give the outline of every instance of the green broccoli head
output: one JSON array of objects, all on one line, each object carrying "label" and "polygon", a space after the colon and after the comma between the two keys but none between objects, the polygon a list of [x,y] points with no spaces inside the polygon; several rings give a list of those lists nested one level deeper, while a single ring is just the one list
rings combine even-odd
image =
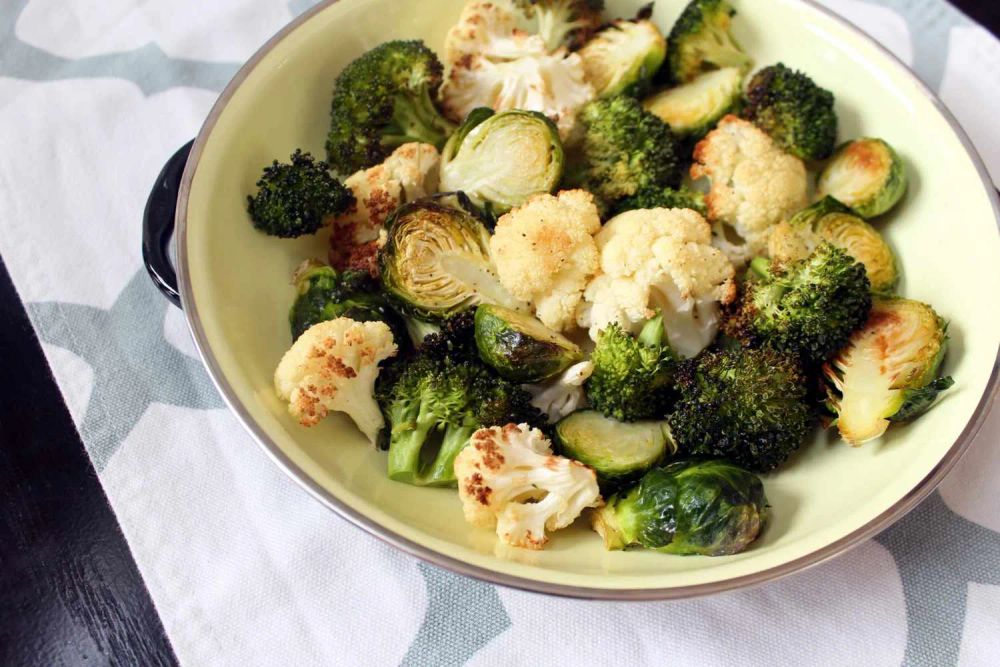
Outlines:
[{"label": "green broccoli head", "polygon": [[585,106],[580,116],[584,128],[579,160],[570,170],[568,178],[574,185],[588,189],[608,204],[643,191],[679,187],[683,176],[683,166],[677,141],[667,124],[643,108],[640,102],[628,96],[618,96],[594,101]]},{"label": "green broccoli head", "polygon": [[677,357],[665,339],[662,315],[657,315],[644,326],[637,339],[615,323],[600,331],[591,360],[594,365],[593,373],[585,384],[585,392],[593,407],[609,417],[622,421],[632,421],[663,417],[673,389],[672,380]]},{"label": "green broccoli head", "polygon": [[475,309],[461,312],[448,318],[441,323],[439,330],[432,332],[425,336],[419,347],[421,354],[435,358],[442,359],[450,358],[454,360],[479,360],[478,351],[474,337],[475,321]]},{"label": "green broccoli head", "polygon": [[261,179],[256,182],[258,189],[256,194],[248,197],[248,211],[254,226],[269,235],[288,238],[314,233],[322,227],[326,216],[345,212],[355,202],[352,193],[330,174],[328,164],[316,160],[309,154],[296,149],[288,163],[273,162],[271,166],[265,167]]},{"label": "green broccoli head", "polygon": [[785,461],[803,442],[812,427],[812,412],[807,402],[806,380],[797,355],[766,348],[710,352],[679,364],[675,377],[679,398],[667,420],[674,440],[683,455],[724,458],[750,470],[761,472],[772,470]]},{"label": "green broccoli head", "polygon": [[805,74],[791,69],[780,63],[764,68],[755,74],[748,87],[747,102],[741,115],[768,134],[787,152],[806,160],[821,160],[830,156],[835,148],[837,133],[837,116],[834,110],[834,97],[832,93],[818,86]]},{"label": "green broccoli head", "polygon": [[479,428],[514,423],[526,423],[541,427],[545,422],[543,415],[530,404],[531,396],[516,384],[500,378],[478,361],[443,358],[418,352],[413,356],[393,364],[379,378],[376,388],[376,397],[388,424],[388,476],[394,480],[421,486],[453,486],[456,482],[453,468],[455,457],[467,444],[472,434]]},{"label": "green broccoli head", "polygon": [[391,308],[376,283],[366,271],[346,271],[341,273],[326,265],[310,262],[296,271],[295,280],[298,294],[290,310],[289,317],[293,341],[314,324],[342,317],[346,317],[358,321],[383,321],[390,327],[394,340],[400,348],[404,347],[407,339],[405,328],[400,318]]},{"label": "green broccoli head", "polygon": [[382,162],[391,150],[406,142],[422,142],[432,144],[440,149],[454,126],[442,116],[435,105],[435,99],[443,77],[443,66],[435,53],[418,40],[386,42],[370,50],[351,63],[341,72],[335,84],[331,112],[331,127],[326,144],[329,161],[344,174]]},{"label": "green broccoli head", "polygon": [[675,23],[668,37],[667,62],[662,71],[671,82],[679,84],[690,82],[703,72],[728,67],[734,67],[745,71],[749,69],[752,62],[731,35],[731,21],[736,12],[727,0],[692,0],[685,8]]},{"label": "green broccoli head", "polygon": [[821,362],[846,344],[853,332],[865,322],[872,305],[869,279],[864,266],[844,251],[828,243],[822,243],[810,256],[785,267],[760,268],[760,261],[751,265],[758,277],[745,283],[740,299],[727,313],[723,326],[724,332],[749,346],[766,345],[778,349],[799,353],[806,361]]},{"label": "green broccoli head", "polygon": [[681,208],[694,210],[704,216],[708,214],[703,193],[683,187],[677,189],[668,187],[643,189],[633,195],[618,201],[613,208],[612,215],[616,215],[631,210],[639,209],[672,208]]}]

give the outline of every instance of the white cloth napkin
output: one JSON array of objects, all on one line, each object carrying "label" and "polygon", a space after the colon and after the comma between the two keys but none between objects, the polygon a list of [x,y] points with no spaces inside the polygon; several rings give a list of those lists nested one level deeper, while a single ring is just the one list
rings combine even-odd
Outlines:
[{"label": "white cloth napkin", "polygon": [[[615,604],[563,600],[494,587],[426,566],[354,528],[312,500],[271,463],[222,406],[195,357],[181,314],[158,295],[141,269],[138,231],[145,197],[164,159],[196,133],[217,94],[245,57],[310,2],[266,0],[6,0],[0,19],[0,249],[43,343],[45,352],[181,662],[190,665],[385,665],[635,664],[988,665],[1000,660],[1000,411],[995,412],[969,455],[930,500],[886,534],[818,568],[756,589],[682,603]],[[915,67],[959,117],[998,179],[1000,175],[1000,134],[995,117],[1000,81],[1000,42],[941,0],[823,0]]]}]

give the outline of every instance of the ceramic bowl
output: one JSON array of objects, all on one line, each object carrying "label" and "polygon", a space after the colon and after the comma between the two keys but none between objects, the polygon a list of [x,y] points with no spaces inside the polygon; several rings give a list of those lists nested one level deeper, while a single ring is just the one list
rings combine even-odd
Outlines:
[{"label": "ceramic bowl", "polygon": [[[898,252],[904,273],[901,294],[930,303],[951,322],[951,348],[943,369],[957,381],[938,406],[911,425],[891,428],[886,438],[855,449],[821,432],[786,466],[764,478],[774,517],[759,540],[746,552],[728,557],[681,557],[641,551],[609,552],[583,522],[556,534],[543,552],[503,548],[491,531],[474,529],[463,521],[459,498],[453,490],[417,488],[387,480],[385,453],[374,450],[346,418],[336,414],[312,430],[298,426],[272,391],[273,370],[290,343],[286,313],[295,293],[288,278],[303,258],[325,257],[325,236],[280,241],[254,231],[244,206],[263,165],[300,147],[323,156],[332,82],[341,68],[364,51],[388,39],[421,38],[438,51],[462,7],[461,0],[415,3],[392,0],[345,0],[320,4],[289,25],[258,51],[223,92],[196,140],[183,174],[176,212],[176,238],[180,295],[187,320],[209,373],[233,412],[279,467],[330,509],[402,550],[456,572],[523,589],[590,598],[653,599],[689,597],[764,582],[816,564],[876,534],[911,509],[932,490],[962,454],[980,424],[989,395],[995,390],[1000,317],[996,296],[1000,283],[1000,252],[996,197],[982,164],[952,116],[909,70],[867,36],[814,4],[802,0],[732,1],[741,13],[734,29],[738,40],[760,65],[781,61],[801,69],[836,94],[841,139],[875,134],[897,146],[913,177],[903,205],[876,224]],[[684,4],[681,0],[658,0],[654,20],[667,29]],[[609,15],[632,16],[644,1],[608,1]]]}]

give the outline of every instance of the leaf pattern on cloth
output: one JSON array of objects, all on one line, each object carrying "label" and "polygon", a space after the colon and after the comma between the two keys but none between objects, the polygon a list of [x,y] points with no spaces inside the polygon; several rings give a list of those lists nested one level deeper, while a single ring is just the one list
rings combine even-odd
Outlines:
[{"label": "leaf pattern on cloth", "polygon": [[455,574],[420,562],[418,566],[426,582],[428,604],[423,622],[400,667],[456,667],[464,664],[478,651],[510,626],[511,622],[494,586]]},{"label": "leaf pattern on cloth", "polygon": [[93,369],[94,385],[79,430],[96,469],[101,472],[150,404],[156,402],[199,409],[219,408],[224,405],[200,362],[184,354],[167,342],[163,332],[164,317],[168,303],[153,286],[145,270],[139,269],[109,310],[77,304],[56,302],[27,303],[29,314],[42,340],[70,351],[83,358]]}]

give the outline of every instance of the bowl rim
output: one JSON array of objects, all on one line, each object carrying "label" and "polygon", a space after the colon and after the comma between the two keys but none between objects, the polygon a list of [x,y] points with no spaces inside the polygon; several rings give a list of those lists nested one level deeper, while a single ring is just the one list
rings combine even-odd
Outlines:
[{"label": "bowl rim", "polygon": [[[713,582],[672,587],[650,588],[603,588],[553,583],[500,572],[453,557],[407,539],[346,504],[308,475],[284,453],[259,425],[239,398],[223,372],[209,344],[194,297],[187,248],[187,212],[191,187],[204,148],[219,117],[236,91],[265,56],[299,26],[339,0],[323,0],[294,19],[263,44],[237,72],[221,93],[200,129],[192,147],[181,179],[175,216],[175,239],[179,287],[185,317],[199,355],[212,381],[226,404],[246,430],[277,466],[322,504],[356,526],[410,555],[453,572],[486,582],[531,592],[573,598],[597,600],[641,601],[688,599],[755,586],[778,579],[820,564],[873,537],[906,515],[931,493],[962,457],[983,425],[993,398],[1000,390],[1000,345],[989,379],[978,404],[959,436],[930,472],[904,496],[882,513],[854,531],[810,553],[758,572]],[[953,131],[976,169],[991,205],[995,220],[1000,228],[1000,203],[997,191],[980,155],[955,117],[934,92],[904,63],[890,51],[855,25],[814,0],[791,0],[813,9],[876,48],[900,74],[909,80],[933,105]]]}]

